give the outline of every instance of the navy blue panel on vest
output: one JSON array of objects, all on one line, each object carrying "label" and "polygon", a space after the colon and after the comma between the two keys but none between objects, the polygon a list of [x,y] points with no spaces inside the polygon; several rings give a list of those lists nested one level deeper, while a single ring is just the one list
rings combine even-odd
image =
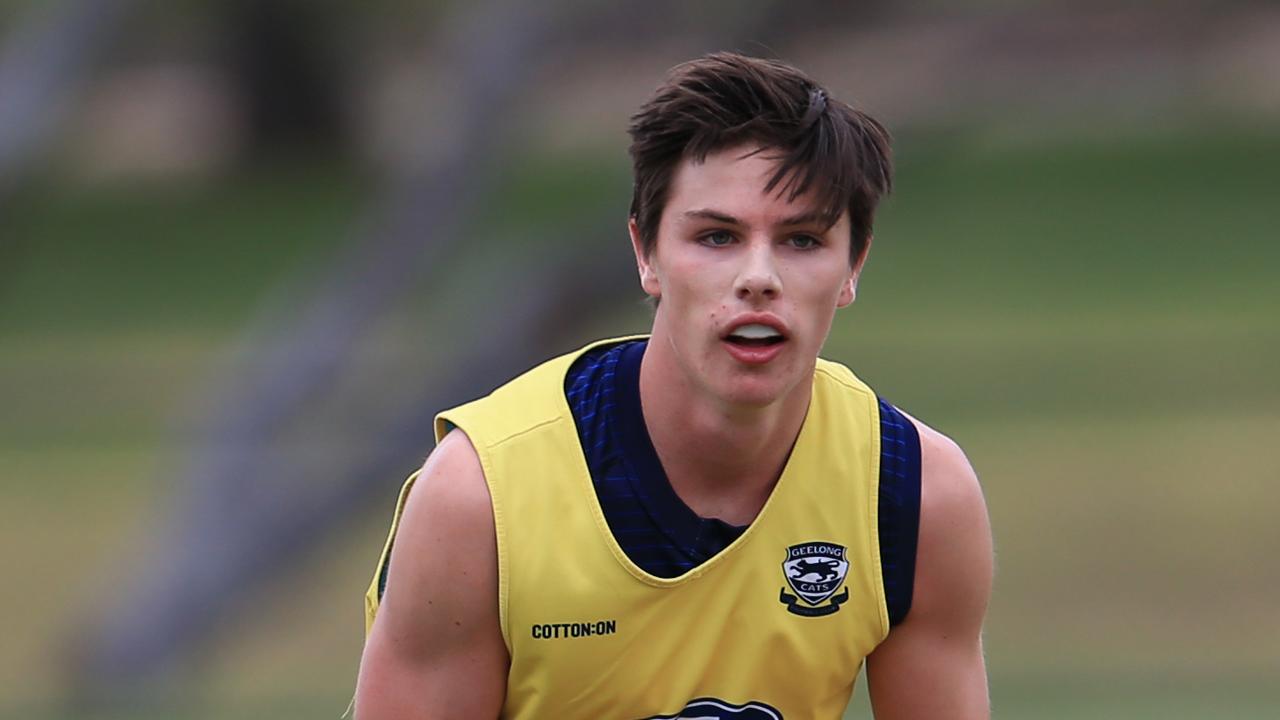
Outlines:
[{"label": "navy blue panel on vest", "polygon": [[[576,360],[566,376],[566,393],[592,480],[608,525],[625,554],[640,568],[657,577],[676,577],[716,555],[747,529],[697,515],[679,498],[669,484],[645,426],[639,394],[639,374],[646,341],[633,341],[595,349]],[[903,620],[911,604],[919,513],[920,447],[914,426],[887,402],[880,401],[882,451],[878,515],[883,575],[891,625]]]},{"label": "navy blue panel on vest", "polygon": [[606,521],[625,554],[640,568],[657,577],[674,578],[705,562],[734,541],[746,528],[698,516],[673,492],[645,426],[639,394],[640,364],[647,342],[643,340],[617,344],[586,353],[573,364],[566,376],[566,391],[586,460]]},{"label": "navy blue panel on vest", "polygon": [[921,466],[920,444],[917,430],[912,422],[885,400],[878,399],[881,431],[881,462],[878,513],[878,525],[883,581],[890,624],[895,625],[904,620],[912,603],[920,510]]}]

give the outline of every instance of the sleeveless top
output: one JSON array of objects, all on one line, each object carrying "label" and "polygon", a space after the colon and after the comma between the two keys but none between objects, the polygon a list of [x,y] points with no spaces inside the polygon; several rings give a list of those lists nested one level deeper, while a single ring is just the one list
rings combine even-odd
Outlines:
[{"label": "sleeveless top", "polygon": [[[499,622],[511,658],[503,718],[672,718],[677,717],[840,718],[864,658],[888,635],[889,621],[881,564],[879,531],[881,440],[880,404],[872,391],[841,365],[818,360],[811,402],[788,463],[761,512],[737,539],[705,561],[675,577],[658,577],[635,565],[613,537],[597,497],[563,387],[573,360],[606,341],[545,363],[482,398],[437,416],[437,440],[454,426],[467,434],[479,457],[491,497],[497,538]],[[371,625],[385,579],[384,568],[412,476],[402,491],[389,539],[366,599],[366,624]]]}]

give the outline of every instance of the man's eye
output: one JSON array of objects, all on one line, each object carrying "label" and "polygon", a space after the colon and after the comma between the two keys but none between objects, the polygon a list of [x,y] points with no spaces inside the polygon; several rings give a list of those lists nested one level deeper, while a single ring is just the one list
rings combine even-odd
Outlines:
[{"label": "man's eye", "polygon": [[794,248],[805,250],[818,247],[821,243],[818,239],[810,235],[796,235],[790,237],[790,241]]},{"label": "man's eye", "polygon": [[731,244],[734,239],[733,235],[726,231],[715,231],[706,234],[701,237],[701,242],[706,245],[719,247]]}]

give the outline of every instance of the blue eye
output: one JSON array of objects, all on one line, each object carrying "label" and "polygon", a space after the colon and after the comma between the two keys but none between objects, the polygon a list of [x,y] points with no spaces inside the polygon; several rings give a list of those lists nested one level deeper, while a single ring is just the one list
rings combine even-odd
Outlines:
[{"label": "blue eye", "polygon": [[803,250],[812,249],[817,247],[821,244],[818,239],[810,235],[794,235],[789,238],[789,241],[795,248]]},{"label": "blue eye", "polygon": [[705,245],[715,247],[719,247],[729,245],[734,241],[734,237],[731,233],[721,230],[717,230],[701,236],[700,241]]}]

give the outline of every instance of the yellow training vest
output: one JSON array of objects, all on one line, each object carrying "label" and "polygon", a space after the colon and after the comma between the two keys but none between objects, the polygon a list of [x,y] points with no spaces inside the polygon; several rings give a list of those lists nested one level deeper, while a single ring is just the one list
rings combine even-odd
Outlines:
[{"label": "yellow training vest", "polygon": [[[511,658],[503,717],[573,719],[725,718],[838,720],[846,709],[861,662],[889,633],[876,530],[880,443],[877,401],[873,392],[842,365],[819,359],[809,409],[785,470],[760,514],[741,537],[707,562],[674,579],[649,576],[626,557],[607,526],[588,472],[563,386],[568,368],[580,354],[607,341],[545,363],[480,399],[441,414],[436,419],[437,442],[453,425],[465,432],[478,453],[492,499],[497,538],[501,627]],[[395,530],[395,523],[366,601],[368,628],[378,605],[379,582]],[[396,523],[413,480],[412,476],[402,490]]]}]

